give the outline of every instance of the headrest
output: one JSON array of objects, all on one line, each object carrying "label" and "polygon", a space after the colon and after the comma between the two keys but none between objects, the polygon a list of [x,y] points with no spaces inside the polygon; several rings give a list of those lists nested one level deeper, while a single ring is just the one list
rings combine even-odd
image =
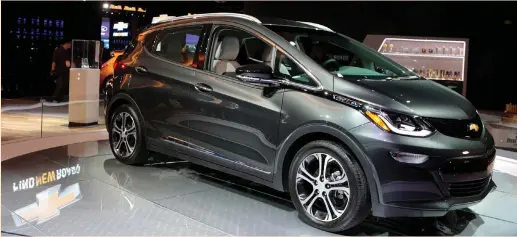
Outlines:
[{"label": "headrest", "polygon": [[271,62],[272,60],[272,51],[273,53],[272,47],[268,45],[265,49],[263,55],[262,60],[265,62]]},{"label": "headrest", "polygon": [[234,61],[237,57],[239,52],[240,44],[239,46],[239,41],[236,37],[228,36],[223,38],[223,39],[218,45],[215,56],[215,59],[219,60],[223,60]]},{"label": "headrest", "polygon": [[167,44],[166,51],[170,53],[181,53],[182,47],[182,43],[181,39],[180,39],[174,35],[171,35],[167,41]]}]

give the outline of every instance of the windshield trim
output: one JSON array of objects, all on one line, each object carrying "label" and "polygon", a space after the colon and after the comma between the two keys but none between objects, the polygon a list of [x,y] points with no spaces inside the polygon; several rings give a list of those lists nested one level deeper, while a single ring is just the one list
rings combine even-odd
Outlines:
[{"label": "windshield trim", "polygon": [[320,91],[324,89],[324,88],[320,80],[315,77],[305,66],[296,59],[289,54],[286,50],[282,48],[277,45],[275,48],[276,50],[280,51],[299,66],[317,85],[317,87],[316,87],[305,85],[288,80],[290,85],[294,85],[300,87],[311,90]]}]

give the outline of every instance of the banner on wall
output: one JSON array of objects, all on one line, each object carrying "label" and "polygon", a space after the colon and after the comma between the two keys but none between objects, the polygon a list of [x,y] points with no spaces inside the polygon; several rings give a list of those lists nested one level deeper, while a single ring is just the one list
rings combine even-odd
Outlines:
[{"label": "banner on wall", "polygon": [[103,17],[101,23],[101,41],[105,42],[104,43],[104,48],[109,49],[110,35],[110,19],[105,17]]}]

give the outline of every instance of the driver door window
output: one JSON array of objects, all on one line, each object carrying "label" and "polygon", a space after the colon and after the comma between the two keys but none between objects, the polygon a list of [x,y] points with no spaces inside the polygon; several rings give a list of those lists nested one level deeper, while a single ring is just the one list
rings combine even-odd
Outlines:
[{"label": "driver door window", "polygon": [[208,70],[214,73],[235,78],[236,76],[235,72],[237,68],[247,65],[261,63],[271,66],[272,47],[259,38],[245,31],[239,29],[228,27],[222,27],[215,33],[216,35],[212,52],[210,57],[210,61]]}]

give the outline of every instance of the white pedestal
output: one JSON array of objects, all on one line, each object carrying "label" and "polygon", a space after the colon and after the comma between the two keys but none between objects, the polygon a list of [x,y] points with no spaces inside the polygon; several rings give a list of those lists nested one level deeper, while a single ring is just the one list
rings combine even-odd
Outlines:
[{"label": "white pedestal", "polygon": [[70,68],[69,98],[69,126],[89,126],[98,124],[99,118],[99,83],[100,71],[99,69],[79,68]]}]

